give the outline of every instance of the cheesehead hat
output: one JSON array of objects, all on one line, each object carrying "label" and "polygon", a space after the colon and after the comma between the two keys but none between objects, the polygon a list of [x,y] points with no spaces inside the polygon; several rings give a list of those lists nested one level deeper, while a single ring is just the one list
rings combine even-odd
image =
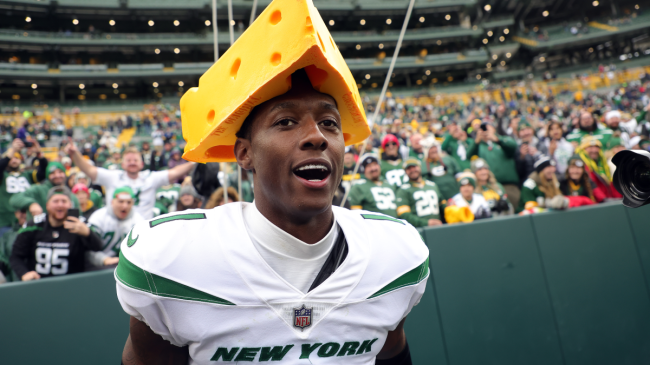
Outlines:
[{"label": "cheesehead hat", "polygon": [[346,145],[362,142],[370,133],[356,82],[316,8],[311,0],[274,0],[268,6],[221,58],[200,78],[199,87],[190,88],[181,99],[180,104],[184,139],[187,143],[183,156],[186,160],[198,162],[222,162],[235,161],[234,151],[235,135],[250,112],[254,107],[277,96],[284,94],[291,89],[291,75],[297,70],[304,68],[314,89],[335,98],[342,120],[343,135]]}]

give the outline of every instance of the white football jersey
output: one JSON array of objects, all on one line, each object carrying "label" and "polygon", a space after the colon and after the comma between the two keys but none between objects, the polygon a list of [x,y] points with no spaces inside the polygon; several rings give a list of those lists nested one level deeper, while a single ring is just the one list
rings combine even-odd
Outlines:
[{"label": "white football jersey", "polygon": [[156,198],[156,192],[158,188],[169,184],[169,178],[168,171],[158,171],[152,172],[148,170],[140,171],[137,179],[131,179],[124,170],[109,170],[102,168],[97,168],[97,177],[95,183],[104,186],[106,199],[106,206],[111,206],[112,197],[115,189],[125,186],[131,187],[135,195],[135,203],[134,207],[145,219],[149,219],[153,217],[153,210]]},{"label": "white football jersey", "polygon": [[319,286],[305,294],[292,286],[271,269],[255,248],[246,231],[240,203],[232,203],[210,210],[192,210],[168,214],[137,224],[122,244],[119,264],[115,272],[118,299],[127,313],[148,324],[153,331],[176,346],[189,346],[190,364],[228,364],[273,361],[284,364],[374,364],[376,356],[383,346],[387,336],[421,299],[429,275],[428,250],[417,231],[406,222],[374,212],[333,208],[336,220],[343,232],[348,244],[348,256],[337,270]]},{"label": "white football jersey", "polygon": [[87,224],[100,236],[104,244],[102,251],[109,256],[117,256],[120,250],[120,244],[126,237],[135,224],[145,220],[138,212],[133,209],[128,217],[124,220],[120,220],[113,214],[111,205],[99,209],[92,214],[88,220]]}]

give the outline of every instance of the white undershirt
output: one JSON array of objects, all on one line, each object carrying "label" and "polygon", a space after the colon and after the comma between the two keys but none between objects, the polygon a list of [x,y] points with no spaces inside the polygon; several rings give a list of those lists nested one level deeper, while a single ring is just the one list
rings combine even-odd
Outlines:
[{"label": "white undershirt", "polygon": [[338,235],[338,224],[334,223],[325,237],[315,244],[308,244],[292,236],[273,224],[260,213],[254,203],[242,203],[244,222],[252,242],[262,257],[277,274],[293,286],[302,292],[307,293],[311,285],[320,271],[328,256]]}]

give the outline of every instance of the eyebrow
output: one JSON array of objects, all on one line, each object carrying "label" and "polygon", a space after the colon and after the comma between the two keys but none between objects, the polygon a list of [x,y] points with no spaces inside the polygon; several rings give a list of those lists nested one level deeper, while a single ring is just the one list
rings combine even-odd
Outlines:
[{"label": "eyebrow", "polygon": [[[297,103],[290,101],[286,101],[288,102],[284,102],[276,104],[269,112],[269,113],[273,112],[277,110],[290,109],[297,107]],[[324,101],[323,101],[318,104],[318,107],[324,109],[338,112],[338,110],[337,106],[331,103]]]}]

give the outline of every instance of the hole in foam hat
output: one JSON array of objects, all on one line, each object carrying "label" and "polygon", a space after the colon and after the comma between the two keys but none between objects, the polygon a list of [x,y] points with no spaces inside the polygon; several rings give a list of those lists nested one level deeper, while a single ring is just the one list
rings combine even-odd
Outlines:
[{"label": "hole in foam hat", "polygon": [[276,52],[277,53],[273,53],[271,57],[271,62],[274,66],[278,66],[281,62],[281,60],[282,58],[280,53]]},{"label": "hole in foam hat", "polygon": [[234,79],[238,78],[237,77],[238,71],[240,67],[241,63],[241,59],[239,58],[237,58],[233,64],[230,71],[230,76]]},{"label": "hole in foam hat", "polygon": [[352,135],[348,133],[343,133],[344,141],[344,142],[348,143],[347,142],[351,139]]},{"label": "hole in foam hat", "polygon": [[306,25],[309,29],[309,27],[313,27],[312,21],[310,16],[307,16],[306,19]]},{"label": "hole in foam hat", "polygon": [[318,38],[322,49],[324,50],[322,51],[325,51],[325,47],[320,35],[320,34],[317,33]]},{"label": "hole in foam hat", "polygon": [[228,159],[234,157],[234,145],[218,145],[212,147],[205,151],[205,157],[210,158]]},{"label": "hole in foam hat", "polygon": [[208,124],[213,124],[214,122],[215,115],[215,111],[214,110],[210,110],[207,116],[207,120]]},{"label": "hole in foam hat", "polygon": [[304,68],[308,76],[313,88],[320,91],[322,84],[326,81],[328,77],[328,73],[324,70],[318,68],[314,65],[310,65]]},{"label": "hole in foam hat", "polygon": [[282,19],[281,11],[279,10],[277,10],[273,12],[270,17],[270,23],[273,25],[275,25],[279,23]]}]

